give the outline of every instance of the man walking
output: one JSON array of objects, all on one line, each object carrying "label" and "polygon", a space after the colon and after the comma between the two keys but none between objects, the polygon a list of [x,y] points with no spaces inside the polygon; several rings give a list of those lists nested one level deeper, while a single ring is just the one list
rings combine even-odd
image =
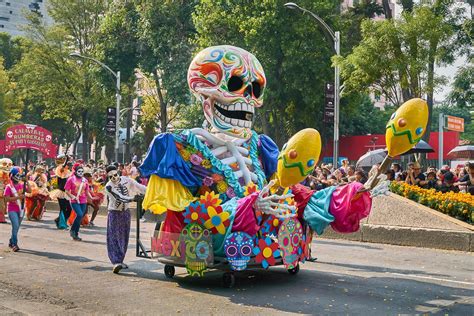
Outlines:
[{"label": "man walking", "polygon": [[109,180],[106,185],[106,191],[108,199],[107,241],[107,247],[109,259],[113,265],[113,272],[117,273],[124,268],[129,267],[123,263],[128,246],[130,230],[131,218],[129,207],[129,203],[135,200],[135,194],[145,194],[146,187],[140,184],[131,178],[119,175],[116,165],[109,165],[106,170]]}]

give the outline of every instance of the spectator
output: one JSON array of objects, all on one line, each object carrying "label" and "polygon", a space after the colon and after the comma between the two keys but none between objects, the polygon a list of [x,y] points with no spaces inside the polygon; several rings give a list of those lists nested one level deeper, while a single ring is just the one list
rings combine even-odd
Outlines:
[{"label": "spectator", "polygon": [[424,185],[423,188],[428,189],[436,189],[437,185],[436,172],[434,171],[429,171],[426,176],[426,180]]},{"label": "spectator", "polygon": [[471,193],[469,194],[474,195],[474,163],[467,163],[464,170],[468,169],[467,170],[467,174],[463,175],[454,185],[466,192]]},{"label": "spectator", "polygon": [[367,177],[364,171],[359,169],[360,170],[356,170],[355,175],[355,181],[359,182],[363,184],[367,181]]},{"label": "spectator", "polygon": [[443,180],[440,184],[438,180],[438,182],[439,188],[438,186],[438,191],[441,191],[442,193],[451,192],[459,192],[459,188],[456,186],[454,186],[455,180],[455,175],[451,171],[447,171],[444,175]]},{"label": "spectator", "polygon": [[391,181],[395,180],[395,171],[392,169],[390,169],[386,171],[385,174],[387,176],[387,180]]},{"label": "spectator", "polygon": [[405,179],[406,183],[413,185],[422,186],[426,184],[425,182],[426,178],[424,174],[421,172],[421,168],[420,163],[416,162],[411,165],[409,163],[409,168],[406,180]]}]

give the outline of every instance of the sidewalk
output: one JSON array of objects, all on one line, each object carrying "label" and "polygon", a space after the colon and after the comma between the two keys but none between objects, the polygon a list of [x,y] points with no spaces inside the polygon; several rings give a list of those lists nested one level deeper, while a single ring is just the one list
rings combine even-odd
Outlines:
[{"label": "sidewalk", "polygon": [[358,232],[350,234],[344,234],[338,233],[329,228],[323,233],[322,237],[336,239],[345,239],[364,242],[383,243],[396,245],[466,251],[474,252],[474,226],[458,220],[410,200],[392,193],[388,196],[380,196],[373,199],[372,210],[368,218],[364,219],[361,223],[361,227]]},{"label": "sidewalk", "polygon": [[[458,220],[398,195],[390,193],[389,196],[374,197],[371,214],[361,222],[361,228],[357,233],[345,234],[337,233],[328,227],[321,237],[332,239],[343,239],[357,241],[398,245],[474,252],[474,226]],[[58,206],[57,202],[48,201],[47,206],[47,211],[58,211]],[[102,206],[99,215],[106,215],[106,207]],[[136,210],[132,209],[132,218],[136,218]]]}]

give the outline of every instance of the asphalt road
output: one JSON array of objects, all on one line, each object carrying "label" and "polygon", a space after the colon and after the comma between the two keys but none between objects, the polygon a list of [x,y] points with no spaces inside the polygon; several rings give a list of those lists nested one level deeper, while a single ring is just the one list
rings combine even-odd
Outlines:
[{"label": "asphalt road", "polygon": [[[106,219],[102,217],[96,219],[98,227],[82,229],[82,243],[70,240],[68,232],[56,230],[52,220],[56,213],[46,213],[43,222],[24,222],[20,231],[20,253],[11,253],[7,247],[10,225],[0,225],[0,314],[20,315],[25,314],[57,314],[65,312],[69,314],[142,314],[167,315],[172,314],[241,315],[299,313],[320,315],[333,314],[368,315],[389,315],[425,313],[459,315],[474,315],[474,256],[470,253],[320,239],[314,240],[313,253],[319,259],[314,263],[305,263],[297,276],[291,276],[281,267],[264,270],[247,271],[238,274],[235,288],[229,289],[221,287],[222,272],[216,271],[210,272],[202,279],[187,277],[183,269],[178,269],[174,280],[167,280],[163,273],[163,265],[154,260],[135,257],[134,230],[127,258],[130,268],[119,275],[112,274],[106,251],[105,234]],[[145,223],[142,234],[147,245],[153,225]]]}]

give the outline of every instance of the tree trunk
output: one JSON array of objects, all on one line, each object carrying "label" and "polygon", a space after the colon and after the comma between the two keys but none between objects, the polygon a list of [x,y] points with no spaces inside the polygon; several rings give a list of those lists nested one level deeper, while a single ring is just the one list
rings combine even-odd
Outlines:
[{"label": "tree trunk", "polygon": [[81,136],[81,130],[79,126],[76,126],[76,136],[73,143],[73,153],[74,158],[77,158],[77,148],[78,142]]},{"label": "tree trunk", "polygon": [[429,114],[428,115],[428,121],[425,134],[422,139],[428,142],[430,136],[433,112],[433,107],[434,99],[433,101],[434,85],[434,74],[435,54],[437,47],[437,42],[430,42],[430,47],[428,55],[428,62],[427,85],[427,101]]},{"label": "tree trunk", "polygon": [[88,161],[88,148],[89,150],[88,143],[88,110],[87,112],[86,110],[82,112],[82,138],[82,158],[84,162]]},{"label": "tree trunk", "polygon": [[161,86],[159,78],[157,69],[155,69],[154,72],[154,77],[157,90],[157,94],[159,99],[160,105],[160,120],[161,130],[160,132],[162,133],[166,132],[167,128],[168,121],[167,120],[167,105],[166,101],[165,101],[162,93]]},{"label": "tree trunk", "polygon": [[390,1],[388,0],[383,0],[382,3],[385,16],[386,19],[392,19],[393,17],[392,11],[390,5]]}]

